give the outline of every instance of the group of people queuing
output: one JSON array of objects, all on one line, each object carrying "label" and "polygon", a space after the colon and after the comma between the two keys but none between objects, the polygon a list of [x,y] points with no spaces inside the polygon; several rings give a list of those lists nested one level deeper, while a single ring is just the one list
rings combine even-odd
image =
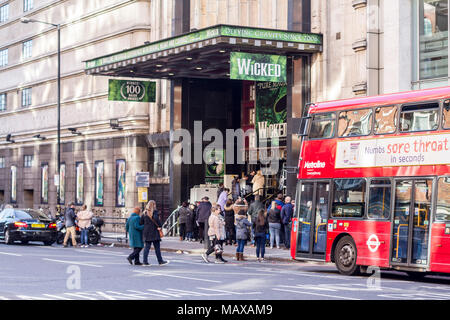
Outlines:
[{"label": "group of people queuing", "polygon": [[216,203],[212,204],[209,198],[205,197],[195,205],[190,205],[186,200],[179,210],[179,219],[180,241],[208,241],[208,249],[202,256],[203,260],[208,263],[210,254],[215,254],[215,263],[223,263],[228,262],[222,257],[223,245],[236,245],[236,253],[235,260],[245,262],[244,249],[249,240],[252,246],[256,247],[256,254],[258,261],[264,261],[266,245],[280,249],[283,244],[286,249],[290,248],[291,221],[293,216],[295,203],[289,196],[285,197],[280,194],[266,206],[262,201],[262,196],[258,193],[254,196],[254,200],[249,204],[246,199],[240,196],[236,198],[232,191],[221,185]]},{"label": "group of people queuing", "polygon": [[88,239],[89,229],[93,215],[92,211],[88,210],[86,205],[82,205],[81,211],[76,212],[75,207],[75,203],[71,202],[64,213],[64,221],[66,229],[65,236],[63,242],[63,246],[67,248],[69,238],[71,238],[72,244],[73,247],[77,247],[76,234],[76,226],[80,227],[80,247],[85,248],[89,247],[89,241]]},{"label": "group of people queuing", "polygon": [[[135,207],[127,220],[125,228],[129,236],[129,244],[133,251],[127,258],[128,262],[132,265],[137,265],[150,266],[148,258],[151,247],[153,245],[156,257],[160,266],[168,265],[169,261],[165,261],[162,257],[160,248],[162,224],[156,207],[156,203],[154,200],[150,200],[147,204],[142,215],[139,207]],[[143,249],[143,263],[140,262],[140,254]]]}]

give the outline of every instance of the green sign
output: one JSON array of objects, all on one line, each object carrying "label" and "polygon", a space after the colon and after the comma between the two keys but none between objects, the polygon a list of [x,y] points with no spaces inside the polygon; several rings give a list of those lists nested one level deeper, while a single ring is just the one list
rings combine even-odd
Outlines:
[{"label": "green sign", "polygon": [[256,124],[258,139],[259,143],[263,142],[275,146],[281,146],[286,145],[287,131],[287,84],[279,82],[278,83],[270,82],[258,82],[256,85],[255,95],[256,95],[255,107],[256,119]]},{"label": "green sign", "polygon": [[117,80],[116,80],[111,79],[109,80],[108,101],[118,101],[141,102],[155,102],[156,90],[156,82],[144,81]]},{"label": "green sign", "polygon": [[322,34],[303,33],[292,31],[275,30],[223,25],[218,25],[196,31],[183,35],[161,40],[145,45],[120,52],[86,61],[86,69],[90,69],[115,63],[175,48],[196,43],[205,40],[221,37],[226,37],[250,39],[257,39],[269,41],[273,41],[308,44],[313,45],[314,50],[319,50],[319,47],[322,43]]},{"label": "green sign", "polygon": [[222,149],[210,149],[205,150],[206,154],[206,160],[205,177],[207,182],[216,183],[223,182],[225,171],[225,151]]},{"label": "green sign", "polygon": [[286,68],[287,60],[286,56],[270,55],[255,54],[240,52],[231,52],[230,57],[230,78],[240,80],[262,81],[279,82],[286,82]]}]

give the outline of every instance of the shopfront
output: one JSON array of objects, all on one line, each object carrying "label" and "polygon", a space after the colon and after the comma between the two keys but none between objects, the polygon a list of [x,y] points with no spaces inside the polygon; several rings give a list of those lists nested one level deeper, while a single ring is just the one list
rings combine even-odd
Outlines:
[{"label": "shopfront", "polygon": [[102,75],[111,78],[139,78],[171,80],[170,123],[170,163],[168,167],[170,179],[169,193],[173,207],[190,197],[191,187],[210,183],[214,184],[223,181],[228,187],[233,176],[260,170],[265,177],[266,193],[273,193],[282,190],[286,193],[295,194],[295,172],[289,169],[297,166],[299,148],[298,127],[303,105],[309,102],[310,82],[309,74],[311,55],[322,50],[322,36],[318,34],[224,25],[217,25],[94,59],[86,61],[86,73],[93,76]]}]

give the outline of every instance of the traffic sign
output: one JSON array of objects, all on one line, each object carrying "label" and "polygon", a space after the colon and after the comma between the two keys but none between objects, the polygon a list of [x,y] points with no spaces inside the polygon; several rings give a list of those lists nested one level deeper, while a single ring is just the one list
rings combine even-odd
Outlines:
[{"label": "traffic sign", "polygon": [[137,172],[136,175],[136,187],[139,188],[148,188],[149,186],[149,182],[150,176],[149,172]]}]

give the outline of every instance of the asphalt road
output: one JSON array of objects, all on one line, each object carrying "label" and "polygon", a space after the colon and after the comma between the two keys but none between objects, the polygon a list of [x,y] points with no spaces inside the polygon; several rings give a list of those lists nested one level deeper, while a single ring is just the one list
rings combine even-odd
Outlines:
[{"label": "asphalt road", "polygon": [[358,276],[352,277],[340,275],[332,264],[321,264],[293,262],[262,262],[252,261],[242,262],[232,261],[223,265],[203,263],[201,256],[163,252],[164,259],[170,260],[170,264],[165,266],[157,266],[154,252],[150,251],[150,267],[129,265],[125,258],[131,251],[127,248],[94,247],[88,248],[66,248],[56,245],[49,247],[38,244],[22,245],[6,245],[0,242],[0,300],[36,299],[63,300],[139,300],[143,299],[180,300],[301,300],[309,299],[320,300],[405,300],[422,299],[445,300],[450,299],[450,277],[429,276],[419,281],[413,281],[401,272],[381,272],[381,277],[373,276]]}]

